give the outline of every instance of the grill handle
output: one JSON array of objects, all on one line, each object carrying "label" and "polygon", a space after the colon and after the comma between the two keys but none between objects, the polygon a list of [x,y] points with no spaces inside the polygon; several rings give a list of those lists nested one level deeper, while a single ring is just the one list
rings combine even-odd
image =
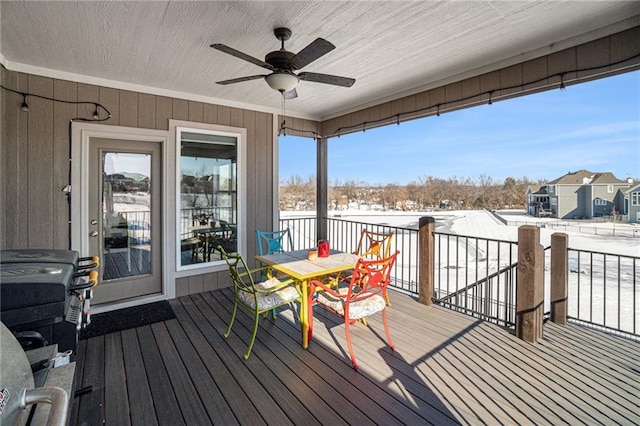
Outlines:
[{"label": "grill handle", "polygon": [[[78,263],[77,269],[80,270],[92,269],[96,268],[100,265],[100,261],[99,256],[94,256],[92,257],[83,257],[78,259]],[[92,262],[90,263],[85,265],[81,265],[82,262]]]},{"label": "grill handle", "polygon": [[69,291],[74,291],[86,289],[94,286],[98,284],[98,271],[86,271],[84,272],[75,274],[74,276],[75,278],[83,276],[89,276],[88,281],[81,284],[75,285],[69,285]]},{"label": "grill handle", "polygon": [[24,388],[20,400],[20,406],[24,409],[31,404],[46,403],[51,405],[47,426],[65,426],[67,420],[69,399],[66,391],[58,387],[41,387],[28,390]]}]

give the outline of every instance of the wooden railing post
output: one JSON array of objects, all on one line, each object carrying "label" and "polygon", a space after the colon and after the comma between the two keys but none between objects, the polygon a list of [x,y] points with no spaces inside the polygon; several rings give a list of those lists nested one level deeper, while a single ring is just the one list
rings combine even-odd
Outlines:
[{"label": "wooden railing post", "polygon": [[550,293],[551,305],[550,320],[559,324],[566,325],[568,312],[567,302],[568,294],[568,235],[564,233],[554,233],[551,237],[551,267],[550,274],[551,283]]},{"label": "wooden railing post", "polygon": [[420,217],[419,222],[418,261],[418,285],[419,303],[431,306],[434,295],[434,243],[435,219],[432,217]]},{"label": "wooden railing post", "polygon": [[516,296],[516,336],[528,342],[535,342],[542,337],[544,306],[544,288],[543,281],[544,251],[540,243],[540,230],[537,226],[525,225],[518,228],[518,262]]}]

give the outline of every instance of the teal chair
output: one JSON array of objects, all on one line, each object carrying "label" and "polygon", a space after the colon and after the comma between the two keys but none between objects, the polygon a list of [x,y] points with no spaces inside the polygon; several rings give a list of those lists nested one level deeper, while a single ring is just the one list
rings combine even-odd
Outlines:
[{"label": "teal chair", "polygon": [[[293,283],[291,279],[281,281],[274,277],[270,277],[269,266],[250,270],[241,254],[237,253],[228,254],[220,244],[217,248],[228,265],[234,289],[234,307],[230,322],[224,335],[225,339],[229,336],[236,316],[238,306],[244,307],[254,318],[254,326],[250,342],[247,351],[244,355],[244,360],[249,358],[257,333],[259,317],[262,313],[266,316],[269,311],[274,312],[273,318],[275,319],[275,311],[278,307],[296,302],[301,302],[301,296]],[[264,272],[268,279],[258,283],[254,282],[254,274]]]},{"label": "teal chair", "polygon": [[283,252],[293,250],[293,242],[290,230],[289,228],[279,231],[262,231],[256,230],[257,246],[258,255],[263,255]]},{"label": "teal chair", "polygon": [[[288,250],[293,250],[293,245],[292,236],[288,227],[287,229],[279,231],[264,231],[256,230],[257,246],[258,255],[263,255],[277,253],[282,253]],[[260,278],[263,281],[266,277],[262,272]],[[274,309],[273,313],[274,317],[276,313]],[[284,245],[288,243],[288,246]]]}]

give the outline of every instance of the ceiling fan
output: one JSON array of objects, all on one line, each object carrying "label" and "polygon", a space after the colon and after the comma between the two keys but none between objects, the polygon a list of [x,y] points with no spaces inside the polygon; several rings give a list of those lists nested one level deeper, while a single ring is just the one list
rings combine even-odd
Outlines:
[{"label": "ceiling fan", "polygon": [[281,41],[281,49],[268,53],[263,61],[220,43],[209,45],[213,48],[264,68],[273,72],[269,74],[262,74],[236,78],[217,82],[217,84],[225,85],[263,78],[271,88],[278,91],[287,99],[297,98],[296,86],[300,80],[346,87],[350,87],[355,83],[355,79],[332,75],[309,72],[301,72],[297,74],[293,71],[299,70],[336,48],[333,44],[319,37],[296,54],[285,50],[284,42],[290,38],[292,34],[291,30],[287,28],[274,28],[274,36]]}]

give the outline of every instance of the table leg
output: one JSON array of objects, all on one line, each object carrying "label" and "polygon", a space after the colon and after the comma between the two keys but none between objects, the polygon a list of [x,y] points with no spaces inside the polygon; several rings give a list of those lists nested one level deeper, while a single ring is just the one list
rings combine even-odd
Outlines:
[{"label": "table leg", "polygon": [[301,318],[300,320],[301,324],[302,338],[302,345],[305,350],[308,346],[308,296],[308,280],[303,280],[300,282],[301,288],[302,297],[301,308]]}]

